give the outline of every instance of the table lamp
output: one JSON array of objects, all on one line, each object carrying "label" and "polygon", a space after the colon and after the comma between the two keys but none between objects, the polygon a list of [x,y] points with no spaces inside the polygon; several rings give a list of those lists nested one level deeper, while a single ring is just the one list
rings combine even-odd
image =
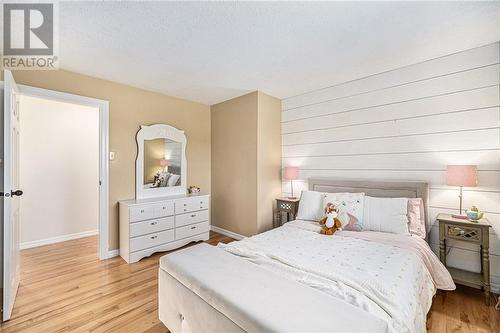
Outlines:
[{"label": "table lamp", "polygon": [[165,159],[160,159],[160,165],[163,169],[165,172],[166,170],[169,165],[169,161]]},{"label": "table lamp", "polygon": [[294,180],[298,179],[299,171],[300,170],[296,167],[285,167],[283,171],[283,175],[285,180],[290,180],[291,182],[291,196],[287,198],[292,199],[296,199],[293,194],[293,180]]},{"label": "table lamp", "polygon": [[459,203],[459,214],[451,214],[455,218],[465,219],[468,217],[466,215],[462,215],[462,187],[474,187],[478,185],[477,172],[477,165],[447,165],[447,186],[460,186]]}]

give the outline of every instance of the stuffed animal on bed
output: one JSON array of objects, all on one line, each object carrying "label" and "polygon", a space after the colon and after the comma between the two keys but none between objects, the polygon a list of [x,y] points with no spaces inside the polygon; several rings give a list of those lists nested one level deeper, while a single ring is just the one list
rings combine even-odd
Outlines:
[{"label": "stuffed animal on bed", "polygon": [[329,235],[333,235],[337,230],[341,230],[342,223],[338,217],[339,216],[339,212],[337,208],[332,204],[329,204],[325,209],[326,216],[319,221],[320,224],[322,228],[320,232],[322,234]]}]

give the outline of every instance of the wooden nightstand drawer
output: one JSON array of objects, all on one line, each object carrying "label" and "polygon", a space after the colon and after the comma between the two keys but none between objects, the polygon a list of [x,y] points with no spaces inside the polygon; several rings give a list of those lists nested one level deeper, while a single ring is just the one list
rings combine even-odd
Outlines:
[{"label": "wooden nightstand drawer", "polygon": [[446,237],[454,239],[467,241],[480,243],[482,239],[482,231],[480,228],[461,226],[455,224],[451,224],[445,223],[445,233]]},{"label": "wooden nightstand drawer", "polygon": [[279,211],[293,213],[291,214],[296,214],[296,213],[298,206],[298,201],[286,200],[277,199],[277,208]]}]

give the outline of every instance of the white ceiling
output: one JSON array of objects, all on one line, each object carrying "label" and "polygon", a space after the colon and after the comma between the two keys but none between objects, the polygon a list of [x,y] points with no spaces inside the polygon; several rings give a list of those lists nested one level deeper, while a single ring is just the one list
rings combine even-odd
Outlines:
[{"label": "white ceiling", "polygon": [[281,99],[308,91],[462,50],[486,44],[499,40],[500,2],[332,2],[328,3],[286,2],[202,2],[148,2],[144,3],[92,2],[61,2],[60,7],[60,56],[61,68],[207,104],[214,104],[258,89]]}]

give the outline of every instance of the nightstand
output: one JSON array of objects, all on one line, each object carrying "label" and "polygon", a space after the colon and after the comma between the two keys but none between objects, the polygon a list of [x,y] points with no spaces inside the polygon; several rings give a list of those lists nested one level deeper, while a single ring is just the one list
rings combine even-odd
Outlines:
[{"label": "nightstand", "polygon": [[490,305],[490,274],[489,251],[489,229],[491,226],[486,218],[484,218],[477,222],[471,222],[465,219],[460,219],[454,218],[449,214],[439,214],[437,218],[439,225],[440,253],[440,260],[446,266],[447,240],[458,240],[480,245],[481,269],[481,273],[476,273],[454,268],[447,268],[456,283],[484,290],[486,304]]},{"label": "nightstand", "polygon": [[291,221],[295,219],[297,213],[300,200],[299,198],[292,199],[288,198],[276,198],[276,208],[277,208],[273,227],[280,227],[283,223],[283,214],[285,217],[285,222]]}]

